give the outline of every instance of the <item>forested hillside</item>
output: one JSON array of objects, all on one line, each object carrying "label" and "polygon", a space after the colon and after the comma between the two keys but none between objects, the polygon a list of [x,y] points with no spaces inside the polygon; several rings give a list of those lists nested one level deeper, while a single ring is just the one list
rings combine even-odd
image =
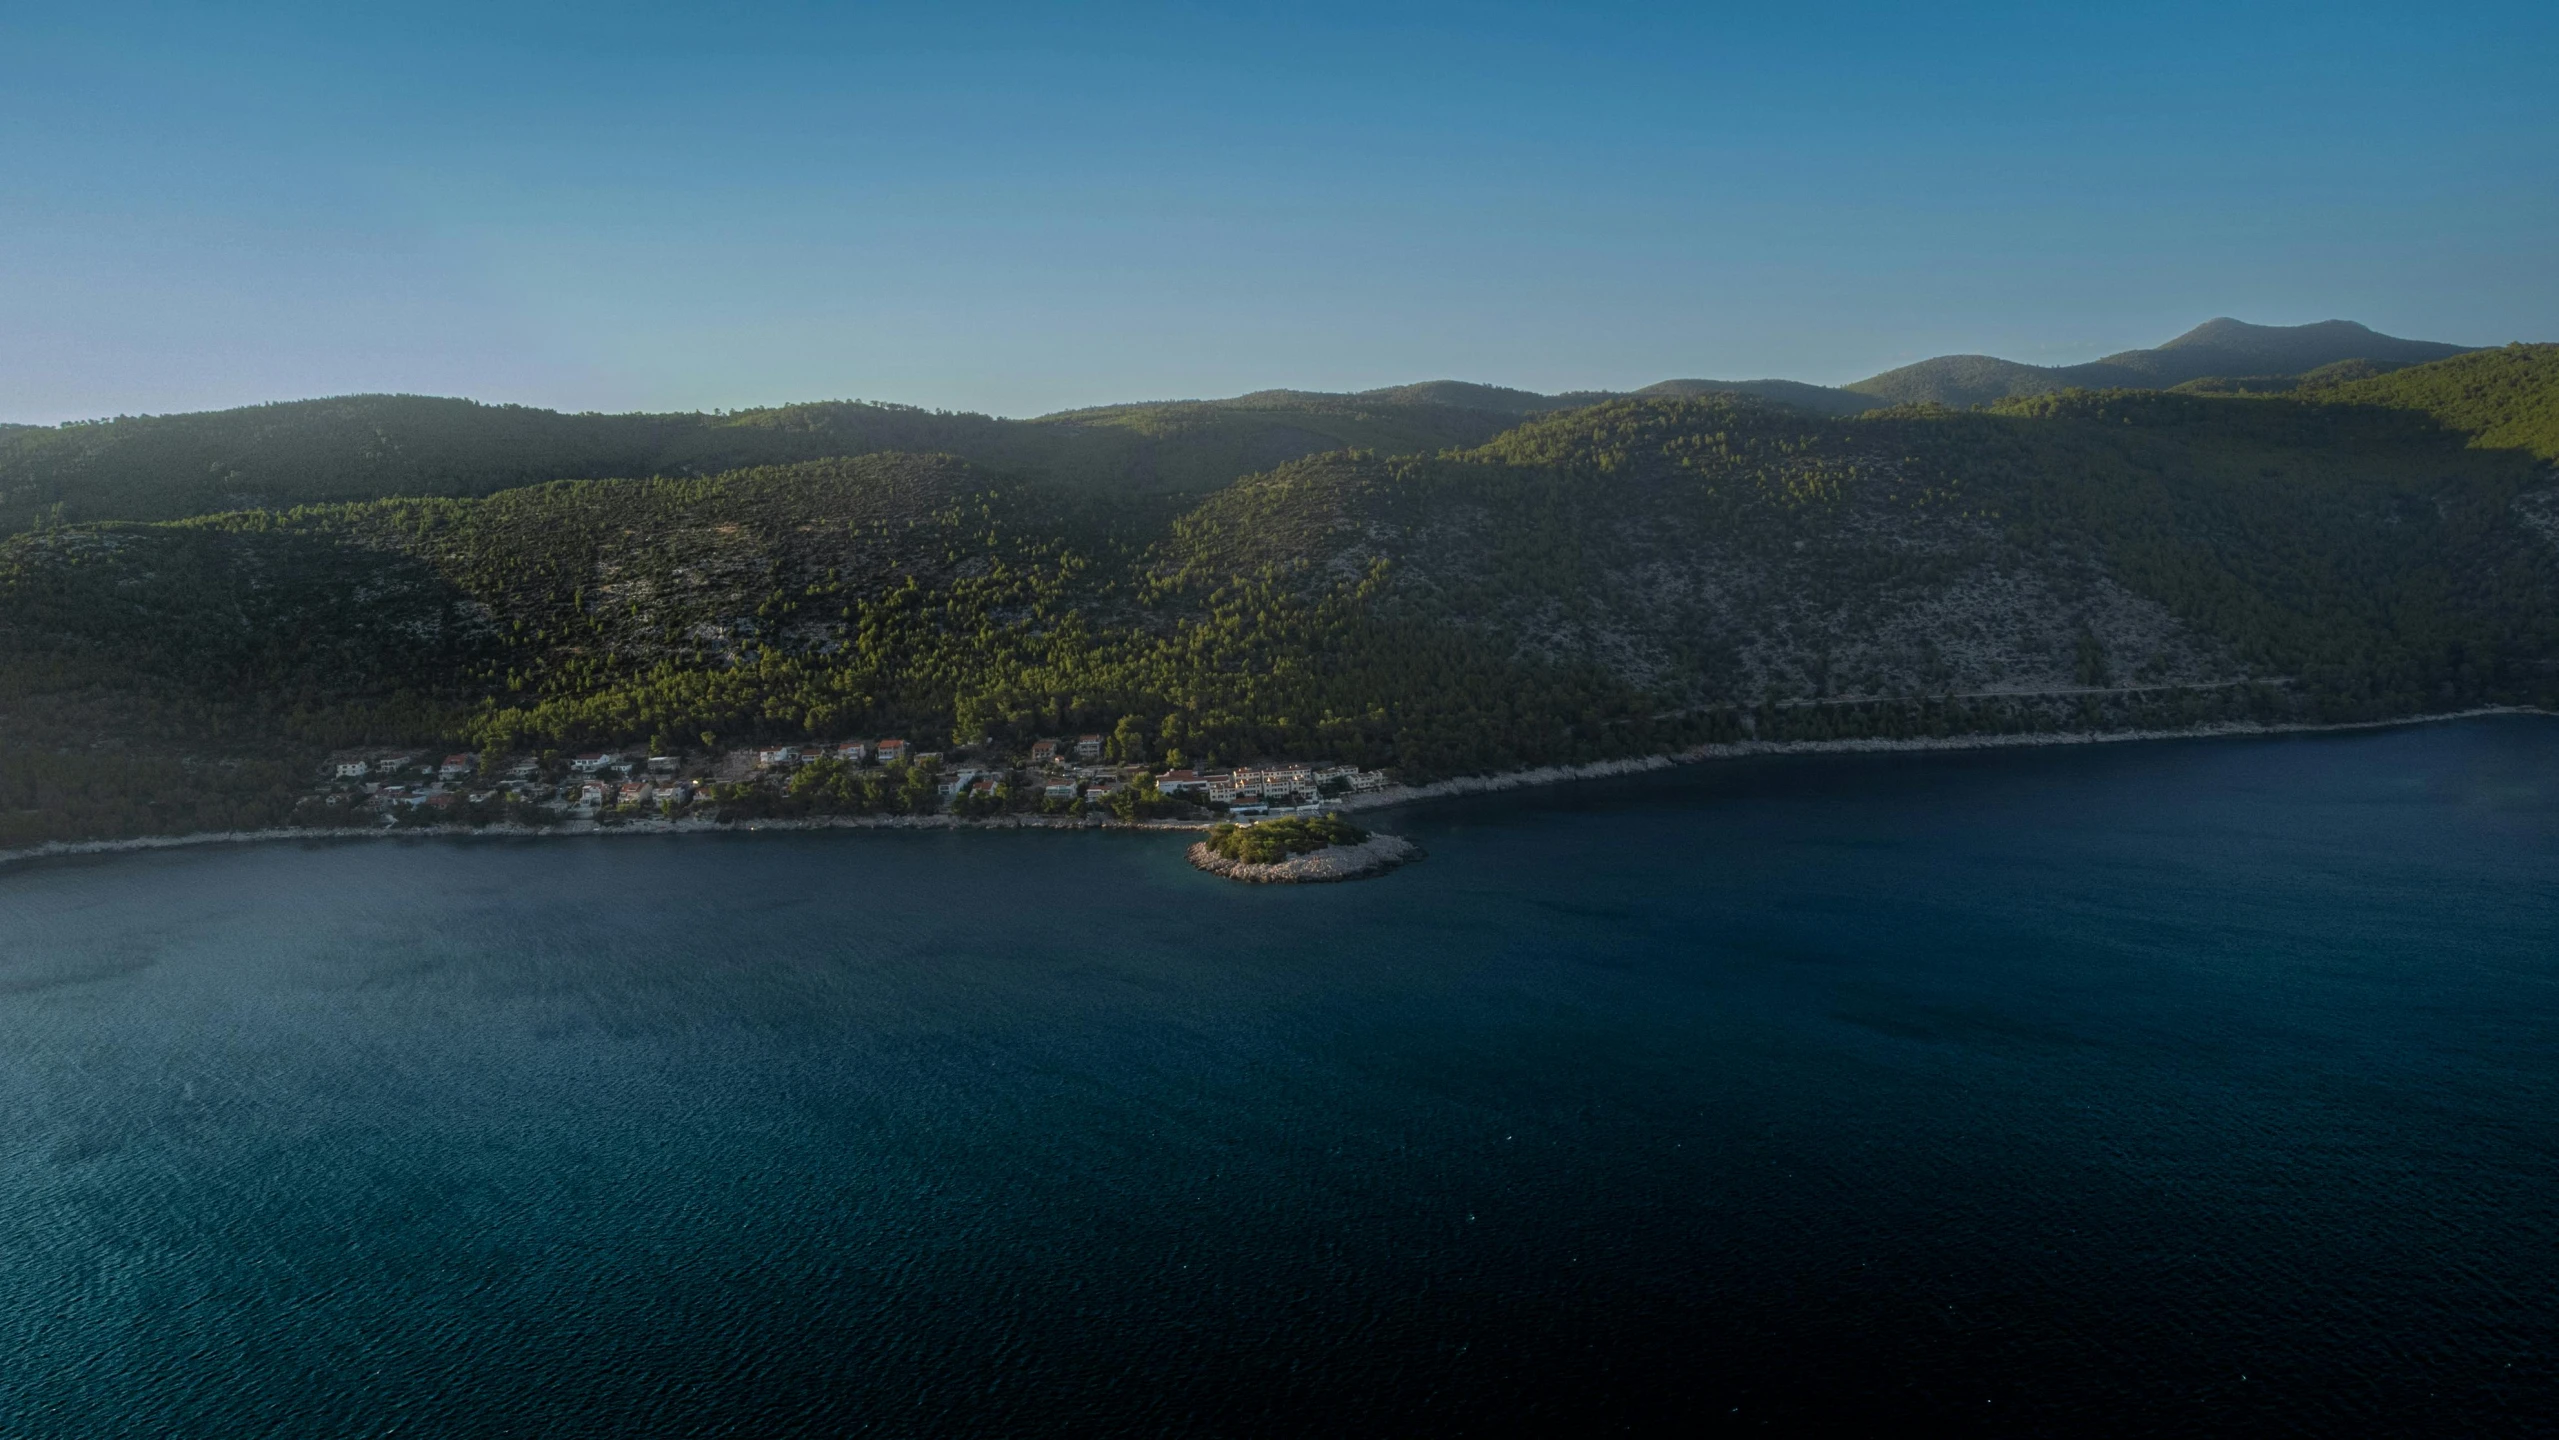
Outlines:
[{"label": "forested hillside", "polygon": [[1714,396],[1743,396],[1759,398],[1817,414],[1839,416],[1859,414],[1880,407],[1885,403],[1870,395],[1837,388],[1773,379],[1731,381],[1683,379],[1659,382],[1636,390],[1628,399],[1678,399]]},{"label": "forested hillside", "polygon": [[2343,320],[2287,329],[2217,319],[2161,347],[2056,370],[1981,356],[1944,356],[1838,389],[1783,380],[1665,380],[1624,396],[1595,391],[1552,394],[1440,380],[1347,394],[1272,389],[1229,399],[1106,406],[1022,420],[859,402],[824,402],[715,414],[578,414],[421,396],[358,395],[197,414],[128,417],[51,427],[0,426],[0,534],[110,520],[166,520],[227,510],[422,496],[471,497],[558,479],[697,477],[743,468],[876,453],[950,453],[1003,477],[1106,493],[1201,493],[1306,456],[1347,448],[1410,455],[1478,445],[1518,421],[1618,399],[1756,398],[1815,415],[1843,417],[1902,402],[1973,406],[2070,387],[2185,388],[2244,394],[2327,388],[2460,352],[2459,347],[2387,337]]},{"label": "forested hillside", "polygon": [[[673,750],[900,732],[931,741],[1099,731],[1122,759],[1329,758],[1424,777],[1657,751],[1702,740],[2387,716],[2491,702],[2549,703],[2559,682],[2559,548],[2549,467],[2523,447],[2482,443],[2434,418],[2470,413],[2498,435],[2538,435],[2543,352],[2523,350],[2383,377],[2404,400],[2070,392],[1973,412],[1905,408],[1840,419],[1736,397],[1624,400],[1546,414],[1471,447],[1333,451],[1285,463],[1203,497],[1026,479],[959,458],[886,453],[677,478],[562,481],[490,494],[237,511],[172,523],[54,526],[0,543],[0,805],[13,835],[124,833],[279,819],[318,754],[339,744],[435,744],[527,753],[624,743]],[[1093,428],[1184,423],[1153,411],[1080,420]]]},{"label": "forested hillside", "polygon": [[1114,492],[1201,491],[1303,455],[1350,446],[1416,451],[1480,442],[1512,421],[1507,413],[1416,401],[1323,397],[1124,406],[1024,421],[848,401],[721,414],[581,415],[417,396],[353,396],[200,414],[129,418],[0,433],[0,533],[110,519],[173,519],[216,511],[403,496],[474,496],[555,479],[706,475],[744,467],[882,452],[953,453],[1004,475]]},{"label": "forested hillside", "polygon": [[2371,378],[2353,378],[2333,385],[2309,387],[2313,397],[2331,403],[2384,406],[2423,411],[2451,428],[2469,433],[2477,446],[2522,448],[2548,460],[2559,461],[2559,345],[2516,345],[2471,353],[2457,359]]}]

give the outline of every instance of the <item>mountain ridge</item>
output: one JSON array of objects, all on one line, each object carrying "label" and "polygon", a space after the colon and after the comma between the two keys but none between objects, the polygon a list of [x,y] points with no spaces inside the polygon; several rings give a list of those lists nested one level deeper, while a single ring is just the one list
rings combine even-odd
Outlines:
[{"label": "mountain ridge", "polygon": [[2154,349],[2124,351],[2080,367],[2033,367],[1989,356],[1943,356],[1838,388],[1787,380],[1667,379],[1631,392],[1537,392],[1467,381],[1435,380],[1347,393],[1272,388],[1225,399],[1145,402],[1078,409],[1023,420],[861,401],[806,402],[731,412],[580,414],[432,396],[356,395],[175,415],[0,429],[0,533],[101,520],[165,520],[225,510],[413,496],[471,496],[552,480],[692,475],[869,453],[948,453],[1000,475],[1102,492],[1203,493],[1297,459],[1342,448],[1410,455],[1477,446],[1522,420],[1630,398],[1744,397],[1835,418],[1913,402],[1965,408],[2076,387],[2204,390],[2238,395],[2330,387],[2403,369],[2423,357],[2471,354],[2462,347],[2390,337],[2348,321],[2275,328],[2216,318]]},{"label": "mountain ridge", "polygon": [[2084,364],[2054,367],[2036,366],[1986,355],[1938,356],[1853,382],[1841,388],[1891,404],[1936,403],[1959,408],[2066,389],[2163,389],[2212,377],[2289,376],[2352,360],[2393,368],[2452,358],[2477,348],[2388,336],[2353,321],[2331,320],[2296,326],[2262,326],[2218,316],[2154,348],[2121,351]]}]

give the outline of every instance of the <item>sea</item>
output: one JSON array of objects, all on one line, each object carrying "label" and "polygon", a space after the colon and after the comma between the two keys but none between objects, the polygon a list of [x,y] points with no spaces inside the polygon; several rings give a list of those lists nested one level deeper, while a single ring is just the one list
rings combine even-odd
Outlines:
[{"label": "sea", "polygon": [[1109,1436],[1823,1433],[2502,1436],[2559,1431],[2559,720],[2502,716],[2371,732],[1928,753],[1769,757],[1372,813],[1428,858],[1356,884],[1246,887],[1189,868],[1182,837],[1123,833],[853,831],[237,845],[41,862],[0,870],[0,1436]]}]

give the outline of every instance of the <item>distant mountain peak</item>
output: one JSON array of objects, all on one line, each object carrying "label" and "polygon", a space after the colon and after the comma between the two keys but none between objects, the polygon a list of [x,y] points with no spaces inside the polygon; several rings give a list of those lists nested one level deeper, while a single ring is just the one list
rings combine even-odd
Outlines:
[{"label": "distant mountain peak", "polygon": [[1936,357],[1856,382],[1845,388],[1897,403],[1930,402],[1962,406],[2070,388],[2165,388],[2210,377],[2295,376],[2344,361],[2361,360],[2386,368],[2429,362],[2468,352],[2469,347],[2388,336],[2355,321],[2335,319],[2294,326],[2261,326],[2226,316],[2213,318],[2154,348],[2123,351],[2080,366],[2044,367],[1979,355]]},{"label": "distant mountain peak", "polygon": [[2399,342],[2353,320],[2333,319],[2294,326],[2271,326],[2254,324],[2226,316],[2213,318],[2154,348],[2161,351],[2197,346],[2260,343],[2290,339],[2380,339],[2394,344],[2427,342]]}]

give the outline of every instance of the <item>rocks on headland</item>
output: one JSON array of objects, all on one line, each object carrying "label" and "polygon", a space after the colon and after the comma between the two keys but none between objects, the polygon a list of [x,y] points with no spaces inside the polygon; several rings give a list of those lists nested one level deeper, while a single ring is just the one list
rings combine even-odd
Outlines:
[{"label": "rocks on headland", "polygon": [[1333,845],[1268,863],[1237,861],[1218,854],[1206,842],[1194,843],[1187,852],[1190,862],[1201,870],[1245,883],[1316,883],[1356,879],[1377,875],[1420,857],[1420,847],[1401,837],[1372,832],[1366,840],[1351,845]]}]

